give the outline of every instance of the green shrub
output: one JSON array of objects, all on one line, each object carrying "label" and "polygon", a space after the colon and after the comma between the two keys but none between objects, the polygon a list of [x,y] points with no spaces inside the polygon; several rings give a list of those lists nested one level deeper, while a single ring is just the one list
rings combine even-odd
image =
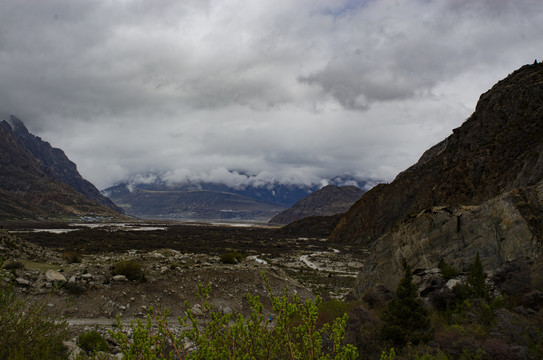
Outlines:
[{"label": "green shrub", "polygon": [[10,262],[4,265],[3,268],[3,269],[8,270],[13,270],[24,269],[25,267],[25,266],[22,262],[16,261],[14,262]]},{"label": "green shrub", "polygon": [[321,324],[327,323],[332,324],[334,320],[341,317],[348,312],[350,305],[342,301],[335,299],[327,301],[323,301],[319,304],[318,308],[319,314],[318,323]]},{"label": "green shrub", "polygon": [[235,252],[230,252],[220,255],[220,261],[221,263],[230,264],[236,264],[244,260],[244,255],[238,252],[234,251]]},{"label": "green shrub", "polygon": [[0,359],[20,360],[27,359],[68,359],[67,351],[63,344],[67,337],[67,325],[44,312],[45,303],[36,303],[28,304],[18,299],[11,286],[0,285]]},{"label": "green shrub", "polygon": [[458,276],[459,272],[458,270],[446,262],[442,259],[441,259],[438,265],[439,270],[440,269],[442,277],[446,280],[448,280],[457,276]]},{"label": "green shrub", "polygon": [[89,331],[83,333],[78,337],[77,342],[78,346],[86,352],[89,353],[95,353],[99,351],[109,351],[109,346],[107,342],[104,338],[99,332],[95,331]]},{"label": "green shrub", "polygon": [[[207,302],[211,286],[206,287],[199,285],[198,297],[203,303],[202,309],[206,315],[205,326],[201,327],[187,303],[187,316],[178,319],[182,330],[179,335],[174,335],[167,323],[168,311],[156,314],[150,311],[145,324],[139,318],[136,323],[132,323],[130,331],[124,332],[123,325],[118,317],[118,330],[110,333],[120,345],[123,359],[157,359],[162,358],[215,360],[230,359],[319,359],[354,360],[358,358],[357,348],[344,342],[347,315],[335,320],[332,326],[326,324],[321,327],[316,325],[318,314],[319,297],[314,301],[301,301],[295,294],[292,298],[286,289],[283,296],[277,297],[273,295],[268,284],[268,290],[272,305],[273,314],[265,313],[258,296],[247,296],[251,311],[249,316],[226,314],[214,311],[212,305]],[[324,345],[323,339],[328,339],[328,346]],[[189,342],[193,345],[190,350],[186,347]],[[153,320],[159,327],[153,327]],[[132,333],[131,340],[126,333]]]},{"label": "green shrub", "polygon": [[140,264],[133,260],[124,260],[126,261],[121,261],[115,264],[113,270],[113,275],[125,275],[129,280],[138,281],[144,281],[145,277]]}]

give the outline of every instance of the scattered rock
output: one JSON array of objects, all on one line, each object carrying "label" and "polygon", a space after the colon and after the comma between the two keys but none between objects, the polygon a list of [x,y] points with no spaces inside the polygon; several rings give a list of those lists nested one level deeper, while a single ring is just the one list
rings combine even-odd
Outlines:
[{"label": "scattered rock", "polygon": [[21,277],[17,278],[16,277],[15,282],[20,286],[27,287],[31,285],[31,282],[23,278],[19,278]]},{"label": "scattered rock", "polygon": [[192,314],[196,316],[203,316],[204,314],[202,310],[201,311],[201,306],[198,304],[196,304],[192,306],[191,309]]},{"label": "scattered rock", "polygon": [[456,286],[462,283],[462,280],[457,278],[452,279],[448,280],[446,284],[445,283],[445,287],[449,289],[449,290],[453,290]]},{"label": "scattered rock", "polygon": [[231,314],[233,312],[231,308],[227,306],[222,308],[222,313],[225,315]]},{"label": "scattered rock", "polygon": [[127,277],[124,275],[114,275],[112,279],[117,282],[122,282],[127,281]]}]

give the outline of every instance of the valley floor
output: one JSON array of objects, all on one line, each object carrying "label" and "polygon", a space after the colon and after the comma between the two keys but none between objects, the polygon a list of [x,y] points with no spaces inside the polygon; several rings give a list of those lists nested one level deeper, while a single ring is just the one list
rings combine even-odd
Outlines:
[{"label": "valley floor", "polygon": [[[277,235],[273,228],[158,224],[141,224],[136,228],[117,226],[74,227],[67,224],[59,224],[37,231],[28,225],[10,229],[12,236],[3,231],[2,247],[8,262],[19,262],[24,265],[13,271],[18,280],[17,290],[26,300],[46,303],[49,310],[65,318],[75,334],[90,326],[107,327],[113,324],[117,316],[124,322],[144,317],[150,307],[168,309],[172,317],[182,316],[186,310],[185,301],[196,305],[198,284],[211,285],[211,301],[218,310],[248,314],[247,294],[259,295],[266,309],[270,309],[266,285],[261,273],[265,273],[274,294],[281,295],[287,287],[303,299],[312,298],[317,294],[325,298],[341,298],[352,289],[363,255],[322,239],[292,238]],[[114,278],[114,267],[123,260],[139,263],[144,280],[136,281]],[[46,277],[47,270],[58,271],[67,281],[58,287]],[[224,263],[220,258],[228,253],[241,253],[244,259],[234,263]]]}]

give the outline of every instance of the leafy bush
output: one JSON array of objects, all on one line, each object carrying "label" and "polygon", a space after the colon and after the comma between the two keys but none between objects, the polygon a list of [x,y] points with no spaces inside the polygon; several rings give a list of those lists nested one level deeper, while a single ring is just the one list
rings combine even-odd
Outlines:
[{"label": "leafy bush", "polygon": [[69,263],[81,263],[82,259],[82,256],[77,252],[73,251],[69,251],[67,252],[63,252],[61,255],[61,257]]},{"label": "leafy bush", "polygon": [[220,255],[220,261],[221,263],[230,264],[236,264],[244,260],[244,255],[238,252],[234,251],[235,252],[230,252]]},{"label": "leafy bush", "polygon": [[62,342],[67,338],[67,323],[58,321],[53,316],[46,314],[44,310],[46,303],[39,304],[35,303],[27,304],[17,298],[11,285],[0,285],[0,359],[20,360],[27,359],[68,359],[67,352]]},{"label": "leafy bush", "polygon": [[438,265],[439,270],[440,269],[442,277],[446,280],[448,280],[457,276],[458,276],[459,272],[458,270],[451,265],[444,261],[444,259],[441,259]]},{"label": "leafy bush", "polygon": [[320,302],[318,307],[319,315],[317,324],[322,324],[327,323],[332,324],[335,319],[343,317],[344,314],[348,312],[350,306],[349,304],[336,299],[332,299],[332,300]]},{"label": "leafy bush", "polygon": [[138,281],[144,281],[145,277],[140,264],[133,260],[124,260],[126,261],[121,261],[115,264],[113,270],[113,275],[125,275],[129,280]]},{"label": "leafy bush", "polygon": [[[145,325],[141,320],[131,324],[132,339],[128,337],[119,318],[117,323],[120,330],[110,333],[120,345],[124,359],[156,359],[161,358],[217,360],[224,359],[358,359],[358,351],[354,346],[344,343],[347,315],[335,320],[332,326],[326,324],[320,328],[316,324],[318,313],[319,297],[314,301],[302,302],[296,295],[290,297],[287,289],[282,297],[274,297],[268,284],[268,290],[274,314],[265,314],[258,296],[246,296],[252,312],[246,319],[243,315],[225,314],[214,311],[212,305],[207,302],[211,288],[199,285],[198,297],[203,303],[202,309],[207,316],[205,328],[201,329],[188,304],[187,316],[179,319],[182,330],[178,336],[174,335],[167,323],[168,311],[154,315],[151,309]],[[158,325],[158,329],[153,328],[153,319]],[[329,345],[324,345],[326,339]]]},{"label": "leafy bush", "polygon": [[89,353],[95,353],[99,351],[109,351],[109,346],[107,342],[104,338],[99,332],[95,331],[88,331],[83,333],[78,337],[77,342],[78,346],[86,352]]}]

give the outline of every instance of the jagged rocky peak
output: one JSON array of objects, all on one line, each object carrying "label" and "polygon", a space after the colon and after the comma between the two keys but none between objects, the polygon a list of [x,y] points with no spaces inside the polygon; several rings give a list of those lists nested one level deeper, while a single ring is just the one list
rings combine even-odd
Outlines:
[{"label": "jagged rocky peak", "polygon": [[[0,195],[2,199],[0,209],[0,217],[7,219],[26,218],[46,218],[50,216],[57,217],[63,215],[94,213],[115,216],[123,212],[78,173],[76,165],[70,161],[61,149],[54,148],[48,143],[30,133],[22,121],[15,116],[11,116],[9,120],[5,120],[0,123],[2,139],[2,156],[0,180]],[[108,209],[101,209],[102,205]]]},{"label": "jagged rocky peak", "polygon": [[9,124],[13,131],[24,131],[28,132],[27,128],[26,127],[22,121],[20,119],[13,115],[10,115],[9,119],[5,122],[8,124]]}]

